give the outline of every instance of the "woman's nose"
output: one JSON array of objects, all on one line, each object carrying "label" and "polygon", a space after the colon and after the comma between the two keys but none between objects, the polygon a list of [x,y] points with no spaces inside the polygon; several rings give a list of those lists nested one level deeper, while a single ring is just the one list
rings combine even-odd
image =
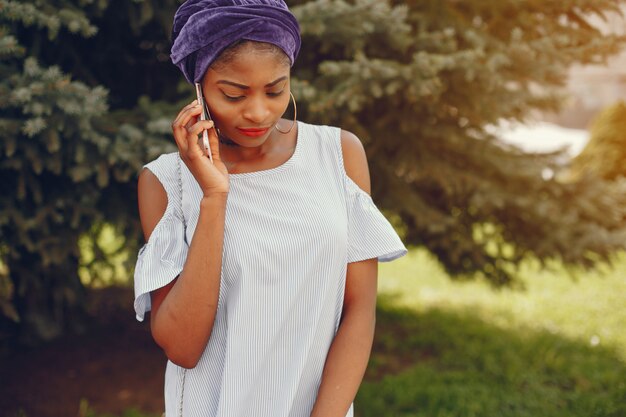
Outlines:
[{"label": "woman's nose", "polygon": [[250,97],[246,106],[244,110],[243,117],[251,122],[256,124],[260,124],[267,120],[270,111],[269,107],[263,98],[259,97]]}]

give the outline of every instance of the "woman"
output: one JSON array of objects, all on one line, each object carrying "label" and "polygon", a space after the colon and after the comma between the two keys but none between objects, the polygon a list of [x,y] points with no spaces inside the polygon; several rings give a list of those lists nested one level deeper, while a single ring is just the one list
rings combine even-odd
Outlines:
[{"label": "woman", "polygon": [[[360,141],[353,134],[329,126],[316,126],[281,118],[290,103],[290,68],[299,52],[300,40],[298,24],[282,0],[196,0],[183,3],[174,18],[172,58],[190,83],[200,82],[213,121],[198,120],[202,109],[196,100],[182,109],[171,126],[179,152],[162,156],[146,166],[139,178],[139,205],[141,220],[147,242],[140,252],[135,274],[135,307],[139,321],[151,309],[151,331],[169,359],[165,377],[166,416],[352,417],[352,404],[368,362],[374,331],[378,260],[389,261],[407,253],[405,247],[369,197],[370,184],[366,157]],[[208,128],[213,162],[206,157],[197,139]]]}]

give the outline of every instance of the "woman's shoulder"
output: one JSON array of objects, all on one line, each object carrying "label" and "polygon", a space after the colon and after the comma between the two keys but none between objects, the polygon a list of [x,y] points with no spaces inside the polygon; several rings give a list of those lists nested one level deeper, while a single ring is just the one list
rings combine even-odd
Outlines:
[{"label": "woman's shoulder", "polygon": [[370,189],[370,179],[366,152],[362,143],[358,136],[351,132],[336,126],[308,124],[300,122],[300,124],[305,130],[318,139],[319,146],[325,146],[332,150],[337,156],[341,165],[348,177],[358,184],[360,188],[369,193]]},{"label": "woman's shoulder", "polygon": [[311,124],[299,121],[298,126],[299,130],[298,137],[311,146],[315,147],[315,152],[329,153],[336,154],[340,157],[341,142],[341,129],[335,126],[324,125],[320,124]]},{"label": "woman's shoulder", "polygon": [[338,134],[341,129],[335,126],[320,124],[314,124],[305,122],[298,120],[298,127],[302,130],[301,134],[314,135],[329,135]]},{"label": "woman's shoulder", "polygon": [[369,194],[371,188],[369,171],[367,157],[364,147],[361,141],[356,135],[349,131],[341,130],[340,137],[343,163],[345,171],[348,177],[360,187],[361,189]]},{"label": "woman's shoulder", "polygon": [[362,144],[359,138],[354,133],[336,126],[316,124],[311,124],[301,121],[297,124],[307,133],[304,134],[314,135],[341,145],[347,148],[357,150],[363,150]]},{"label": "woman's shoulder", "polygon": [[163,154],[143,166],[144,168],[140,174],[140,179],[146,176],[146,171],[148,171],[156,177],[167,193],[169,195],[175,192],[179,189],[180,173],[180,159],[177,152],[172,153]]},{"label": "woman's shoulder", "polygon": [[148,163],[143,166],[144,169],[147,169],[157,176],[162,182],[167,181],[177,176],[179,167],[178,168],[179,161],[178,152],[174,152],[172,153],[162,154],[155,159]]},{"label": "woman's shoulder", "polygon": [[144,167],[152,170],[152,168],[168,170],[176,169],[178,161],[178,152],[174,152],[170,153],[162,154],[157,157],[151,161],[145,164]]}]

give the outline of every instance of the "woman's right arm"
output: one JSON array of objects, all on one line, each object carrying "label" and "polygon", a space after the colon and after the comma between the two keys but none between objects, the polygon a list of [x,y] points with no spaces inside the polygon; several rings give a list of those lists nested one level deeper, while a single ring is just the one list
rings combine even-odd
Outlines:
[{"label": "woman's right arm", "polygon": [[[151,329],[154,339],[173,363],[185,368],[194,368],[204,350],[212,330],[217,309],[222,261],[225,214],[228,186],[227,170],[219,157],[217,138],[213,128],[210,132],[210,142],[215,164],[210,164],[197,144],[197,135],[202,129],[213,126],[210,121],[195,123],[200,110],[193,103],[183,109],[172,126],[181,157],[203,189],[204,195],[201,201],[198,222],[188,252],[186,261],[180,275],[167,285],[151,292]],[[138,192],[140,216],[146,242],[165,211],[167,198],[165,190],[155,175],[148,170],[143,170],[139,177]]]}]

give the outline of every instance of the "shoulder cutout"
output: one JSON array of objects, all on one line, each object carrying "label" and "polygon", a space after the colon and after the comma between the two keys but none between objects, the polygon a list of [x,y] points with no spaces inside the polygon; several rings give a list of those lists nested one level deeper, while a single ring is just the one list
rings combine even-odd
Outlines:
[{"label": "shoulder cutout", "polygon": [[359,138],[349,131],[341,130],[341,136],[340,134],[343,159],[346,173],[350,179],[356,183],[362,190],[369,194],[370,194],[371,190],[370,178],[367,157],[363,146]]},{"label": "shoulder cutout", "polygon": [[138,202],[140,219],[145,240],[148,240],[154,229],[164,215],[168,203],[167,194],[165,189],[155,174],[148,169],[144,168],[139,175],[138,184]]}]

